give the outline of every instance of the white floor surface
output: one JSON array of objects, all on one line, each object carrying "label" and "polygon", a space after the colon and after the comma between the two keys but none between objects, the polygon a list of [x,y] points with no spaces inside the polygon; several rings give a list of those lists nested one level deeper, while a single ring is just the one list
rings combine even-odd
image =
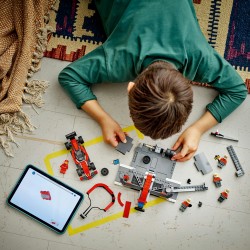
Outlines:
[{"label": "white floor surface", "polygon": [[[45,104],[43,108],[37,110],[38,114],[29,106],[24,106],[24,111],[28,113],[37,129],[31,134],[24,134],[17,137],[20,148],[14,147],[15,158],[6,157],[0,150],[0,165],[1,169],[0,182],[1,191],[0,198],[0,250],[7,250],[19,249],[50,250],[93,250],[128,249],[135,250],[172,249],[215,250],[220,249],[231,250],[235,249],[246,250],[250,249],[250,179],[249,165],[250,157],[250,95],[237,111],[202,137],[197,153],[204,152],[213,169],[212,173],[203,176],[195,167],[193,159],[183,163],[177,163],[172,178],[179,181],[185,186],[189,177],[193,184],[201,184],[205,182],[209,189],[204,192],[180,193],[176,203],[166,201],[160,202],[154,197],[150,197],[149,204],[144,213],[131,211],[129,218],[122,218],[123,208],[117,203],[106,212],[93,210],[84,221],[78,215],[85,210],[89,203],[87,196],[81,205],[70,225],[70,229],[62,235],[58,235],[10,207],[6,203],[6,199],[26,165],[32,164],[53,175],[67,184],[84,193],[95,184],[99,182],[107,184],[114,192],[116,196],[120,191],[122,201],[131,201],[134,208],[138,198],[138,192],[113,184],[118,167],[112,164],[114,159],[119,159],[121,163],[129,165],[132,159],[134,147],[138,144],[144,142],[152,145],[156,144],[164,148],[170,148],[179,136],[177,135],[163,141],[154,141],[146,137],[141,140],[133,130],[128,134],[134,139],[132,151],[124,155],[100,141],[101,131],[97,124],[81,110],[77,110],[74,105],[61,88],[57,80],[58,72],[69,63],[46,58],[42,59],[42,70],[35,75],[35,79],[45,79],[50,81],[50,86],[45,94]],[[109,175],[105,177],[99,174],[91,180],[83,182],[79,180],[70,154],[62,153],[64,149],[65,135],[75,130],[90,145],[85,147],[98,170],[104,167],[109,169]],[[132,123],[128,112],[126,84],[105,84],[94,87],[94,91],[103,107],[120,123],[123,128],[131,127]],[[185,127],[194,121],[204,112],[206,104],[212,100],[216,94],[215,90],[194,86],[194,106],[190,117]],[[226,148],[229,144],[233,146],[246,174],[238,179],[235,175],[235,168]],[[101,191],[97,191],[91,198],[96,205],[104,206],[108,204],[110,198]],[[239,139],[238,143],[211,137],[210,132],[215,132],[217,128],[222,133]],[[222,170],[217,167],[213,157],[218,154],[222,156],[228,155],[228,163]],[[190,197],[193,206],[182,213],[179,209],[181,202]],[[217,200],[221,192],[226,188],[230,190],[229,199],[220,204]],[[59,173],[59,167],[65,159],[68,159],[70,168],[64,176]],[[212,177],[217,171],[222,179],[222,187],[217,189],[212,181]],[[202,207],[198,207],[199,200],[203,203]]]}]

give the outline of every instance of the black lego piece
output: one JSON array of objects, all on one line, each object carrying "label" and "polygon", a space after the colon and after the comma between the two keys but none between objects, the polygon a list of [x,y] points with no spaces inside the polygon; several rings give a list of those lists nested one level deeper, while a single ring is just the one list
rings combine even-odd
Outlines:
[{"label": "black lego piece", "polygon": [[101,173],[103,176],[107,176],[109,174],[109,170],[107,168],[103,168],[101,169]]}]

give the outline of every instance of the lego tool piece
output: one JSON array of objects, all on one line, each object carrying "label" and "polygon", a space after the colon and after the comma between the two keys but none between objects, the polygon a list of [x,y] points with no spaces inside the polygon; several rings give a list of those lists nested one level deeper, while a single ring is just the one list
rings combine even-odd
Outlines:
[{"label": "lego tool piece", "polygon": [[211,132],[211,135],[216,137],[219,138],[233,141],[238,142],[239,140],[225,135],[221,134],[217,131],[215,132]]},{"label": "lego tool piece", "polygon": [[116,148],[117,151],[125,155],[127,153],[125,152],[130,152],[131,149],[133,145],[132,143],[133,139],[131,137],[127,136],[126,137],[126,141],[128,142],[124,143],[120,141],[121,142],[119,142],[117,147]]}]

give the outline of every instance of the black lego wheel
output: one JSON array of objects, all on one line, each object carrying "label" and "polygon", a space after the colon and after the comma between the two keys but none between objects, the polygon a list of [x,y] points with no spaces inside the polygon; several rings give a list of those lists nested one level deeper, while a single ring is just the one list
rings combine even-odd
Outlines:
[{"label": "black lego wheel", "polygon": [[103,168],[101,169],[101,173],[103,176],[107,176],[109,174],[109,170],[107,168]]},{"label": "black lego wheel", "polygon": [[78,138],[78,142],[81,144],[85,143],[84,142],[83,138],[81,137],[83,136],[79,136]]},{"label": "black lego wheel", "polygon": [[81,177],[83,173],[83,171],[80,166],[77,166],[77,167],[76,171],[79,177]]},{"label": "black lego wheel", "polygon": [[90,162],[89,165],[89,169],[92,170],[96,170],[95,164],[92,162]]},{"label": "black lego wheel", "polygon": [[144,164],[149,164],[151,160],[149,156],[145,155],[147,156],[144,156],[142,160]]},{"label": "black lego wheel", "polygon": [[72,145],[70,144],[72,143],[66,142],[65,141],[65,146],[67,150],[70,150]]}]

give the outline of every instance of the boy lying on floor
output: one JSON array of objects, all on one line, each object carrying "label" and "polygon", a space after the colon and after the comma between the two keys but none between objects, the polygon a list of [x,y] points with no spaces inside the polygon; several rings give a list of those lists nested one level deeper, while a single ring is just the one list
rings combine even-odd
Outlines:
[{"label": "boy lying on floor", "polygon": [[188,0],[173,1],[169,0],[160,0],[156,1],[146,0],[141,1],[133,0],[95,0],[96,6],[101,18],[107,37],[105,43],[83,57],[67,66],[59,75],[59,82],[69,95],[78,108],[83,109],[100,124],[105,142],[117,147],[117,135],[121,141],[125,141],[125,135],[118,123],[107,113],[102,109],[91,89],[92,84],[107,82],[117,83],[128,82],[129,102],[130,114],[136,128],[153,139],[164,139],[180,131],[192,110],[193,94],[191,87],[191,81],[209,83],[218,91],[218,95],[213,101],[207,105],[204,115],[185,130],[180,136],[174,145],[173,150],[181,149],[173,158],[178,161],[185,161],[191,158],[197,149],[202,134],[223,120],[243,102],[247,94],[247,90],[243,81],[234,68],[213,49],[207,42],[199,26],[192,1]]}]

